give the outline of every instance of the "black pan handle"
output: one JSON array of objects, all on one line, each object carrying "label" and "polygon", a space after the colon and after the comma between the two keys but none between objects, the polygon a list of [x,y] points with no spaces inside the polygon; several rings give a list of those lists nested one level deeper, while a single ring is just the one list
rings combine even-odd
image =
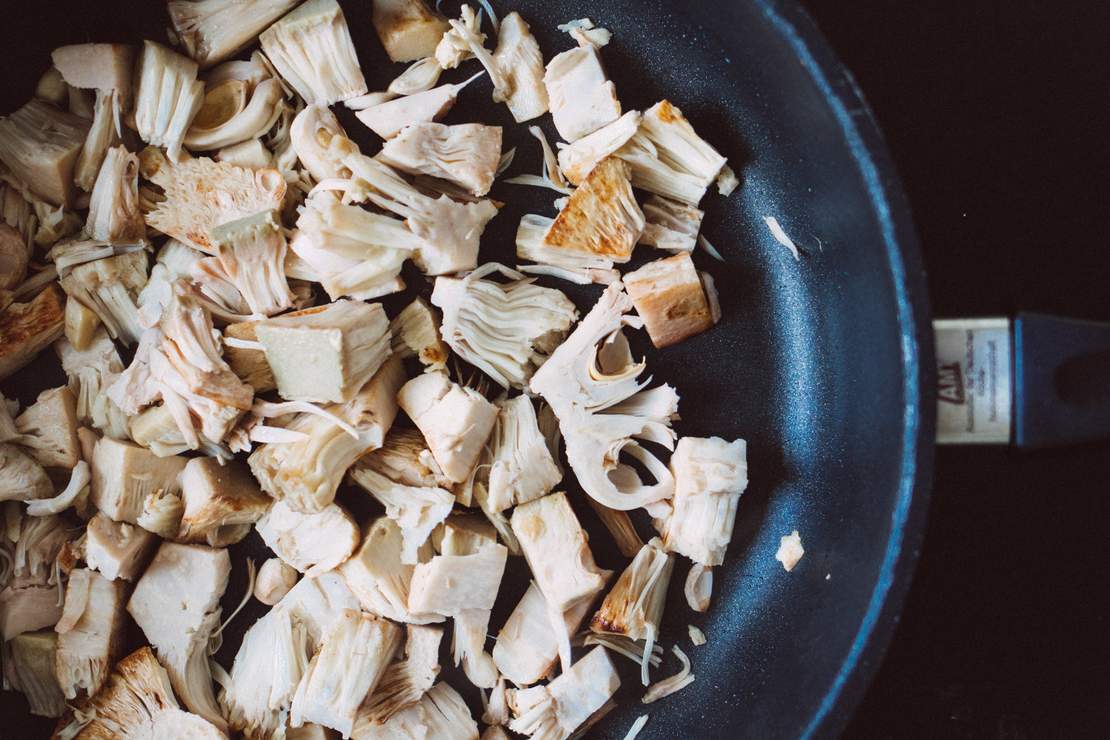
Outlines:
[{"label": "black pan handle", "polygon": [[1012,444],[1023,449],[1057,446],[1110,438],[1110,324],[1022,312],[1014,318],[942,319],[934,322],[937,362],[938,444]]}]

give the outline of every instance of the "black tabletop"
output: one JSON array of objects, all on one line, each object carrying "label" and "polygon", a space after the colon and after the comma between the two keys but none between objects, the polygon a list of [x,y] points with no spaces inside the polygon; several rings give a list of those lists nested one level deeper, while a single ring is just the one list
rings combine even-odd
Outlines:
[{"label": "black tabletop", "polygon": [[[1110,322],[1110,4],[1043,0],[804,0],[810,10],[862,87],[883,129],[911,202],[930,279],[931,302],[937,317],[1004,315],[1027,309]],[[1110,710],[1110,624],[1105,611],[1110,543],[1110,498],[1107,493],[1110,444],[1025,454],[1003,449],[938,449],[930,520],[915,581],[883,666],[847,733],[849,737],[1017,738],[1106,736]]]}]

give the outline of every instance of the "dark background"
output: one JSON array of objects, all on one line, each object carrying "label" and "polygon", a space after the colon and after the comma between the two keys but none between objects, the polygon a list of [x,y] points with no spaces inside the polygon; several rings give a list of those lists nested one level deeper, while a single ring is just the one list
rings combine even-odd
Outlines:
[{"label": "dark background", "polygon": [[[911,202],[929,276],[931,303],[938,317],[1002,315],[1028,309],[1110,322],[1110,7],[1096,2],[1013,0],[803,0],[857,80],[881,125]],[[1030,454],[1001,449],[941,448],[937,453],[930,520],[915,580],[886,658],[846,735],[853,738],[896,737],[1037,738],[1107,736],[1110,713],[1110,625],[1105,614],[1106,566],[1110,561],[1110,503],[1106,486],[1110,447],[1104,444]]]}]

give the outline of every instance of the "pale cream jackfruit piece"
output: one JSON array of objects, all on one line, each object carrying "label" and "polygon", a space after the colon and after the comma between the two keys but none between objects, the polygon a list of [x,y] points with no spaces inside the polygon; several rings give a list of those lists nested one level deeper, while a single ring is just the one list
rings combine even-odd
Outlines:
[{"label": "pale cream jackfruit piece", "polygon": [[489,504],[493,510],[500,511],[541,497],[550,492],[563,477],[539,430],[535,410],[529,397],[523,395],[501,402],[497,422],[489,440],[491,459],[488,488]]},{"label": "pale cream jackfruit piece", "polygon": [[14,545],[12,556],[11,585],[38,584],[56,586],[56,574],[53,569],[60,553],[66,545],[76,538],[80,532],[72,527],[65,518],[51,514],[44,516],[31,516],[21,511],[19,506],[9,510],[9,516],[14,513],[18,515],[8,520],[8,538]]},{"label": "pale cream jackfruit piece", "polygon": [[92,43],[60,47],[51,53],[54,66],[69,85],[76,88],[96,90],[96,95],[91,126],[75,168],[74,181],[82,190],[91,191],[107,149],[120,143],[120,117],[130,110],[133,84],[131,77],[134,56],[132,47],[122,44],[99,44]]},{"label": "pale cream jackfruit piece", "polygon": [[623,282],[655,347],[664,348],[712,328],[715,323],[705,289],[689,254],[685,252],[651,262],[624,276]]},{"label": "pale cream jackfruit piece", "polygon": [[564,613],[580,601],[590,599],[605,587],[605,572],[596,566],[585,534],[564,493],[558,492],[518,506],[513,512],[511,523],[533,575],[551,609]]},{"label": "pale cream jackfruit piece", "polygon": [[612,122],[562,148],[558,154],[558,165],[566,179],[575,185],[580,185],[599,162],[621,149],[638,132],[641,121],[641,113],[637,111],[628,111]]},{"label": "pale cream jackfruit piece", "polygon": [[214,694],[208,659],[209,640],[219,625],[221,613],[219,602],[227,586],[231,565],[227,550],[164,542],[138,582],[126,608],[155,650],[160,662],[166,669],[176,693],[188,709],[224,731],[226,727]]},{"label": "pale cream jackfruit piece", "polygon": [[217,250],[208,237],[211,229],[221,224],[261,212],[281,209],[287,189],[286,181],[277,169],[251,170],[202,157],[177,164],[160,167],[149,179],[164,189],[165,197],[146,217],[149,226],[208,254],[215,255]]},{"label": "pale cream jackfruit piece", "polygon": [[[480,369],[501,386],[507,388],[523,388],[534,371],[567,333],[577,317],[576,307],[561,291],[536,285],[522,274],[496,263],[487,263],[462,278],[438,277],[430,301],[444,312],[441,332],[445,342],[462,358]],[[497,271],[510,280],[507,284],[483,278]]]},{"label": "pale cream jackfruit piece", "polygon": [[16,516],[9,520],[9,539],[13,544],[10,554],[11,566],[0,594],[0,636],[5,642],[22,633],[53,627],[62,615],[59,593],[58,571],[54,568],[59,556],[77,534],[62,517],[51,515],[37,517],[23,514],[18,507],[13,510]]},{"label": "pale cream jackfruit piece", "polygon": [[300,574],[293,568],[279,558],[268,558],[259,568],[253,591],[254,597],[263,604],[273,606],[281,600],[297,582]]},{"label": "pale cream jackfruit piece", "polygon": [[54,658],[58,636],[52,630],[20,634],[6,644],[3,671],[4,689],[20,691],[27,700],[31,714],[46,717],[61,717],[65,710],[65,699],[54,673]]},{"label": "pale cream jackfruit piece", "polygon": [[311,659],[346,610],[358,610],[358,602],[337,573],[325,573],[315,578],[302,578],[270,611],[247,630],[230,671],[230,681],[221,684],[220,703],[233,730],[243,732],[249,737],[271,737],[283,727],[295,692]]},{"label": "pale cream jackfruit piece", "polygon": [[793,530],[789,535],[785,535],[780,538],[780,545],[775,555],[775,559],[781,563],[785,571],[791,572],[804,555],[804,551],[798,530]]},{"label": "pale cream jackfruit piece", "polygon": [[229,324],[224,329],[224,355],[232,371],[259,394],[274,390],[277,386],[263,350],[235,346],[227,341],[228,338],[256,343],[258,338],[255,331],[256,321]]},{"label": "pale cream jackfruit piece", "polygon": [[468,610],[487,611],[491,609],[496,598],[509,551],[503,546],[495,543],[487,543],[471,555],[436,555],[429,562],[418,564],[415,568],[409,590],[408,607],[411,612],[439,614],[443,616],[454,616]]},{"label": "pale cream jackfruit piece", "polygon": [[292,146],[299,160],[303,166],[316,181],[349,176],[342,163],[340,153],[332,145],[333,141],[340,141],[346,138],[346,132],[329,107],[322,105],[308,105],[296,115],[292,122],[289,133]]},{"label": "pale cream jackfruit piece", "polygon": [[203,102],[205,84],[197,79],[198,67],[195,62],[157,43],[146,40],[136,70],[137,81],[134,117],[136,130],[143,141],[154,146],[164,147],[170,160],[178,160],[187,130]]},{"label": "pale cream jackfruit piece", "polygon": [[147,282],[148,261],[145,251],[140,250],[125,253],[73,266],[60,282],[67,294],[80,301],[100,318],[111,336],[127,345],[137,342],[144,328],[140,325],[137,301],[138,295]]},{"label": "pale cream jackfruit piece", "polygon": [[396,393],[406,377],[399,359],[390,358],[367,384],[347,403],[327,405],[324,410],[342,420],[358,434],[353,435],[330,419],[318,414],[298,413],[284,428],[305,436],[290,442],[263,444],[247,460],[265,492],[278,499],[288,499],[293,508],[306,512],[320,511],[334,500],[337,488],[348,468],[362,455],[381,446],[397,412]]},{"label": "pale cream jackfruit piece", "polygon": [[81,693],[92,697],[99,691],[108,677],[110,668],[122,647],[126,627],[125,602],[125,583],[120,580],[110,581],[98,573],[85,569],[75,569],[70,574],[66,590],[62,616],[54,629],[59,635],[55,657],[55,672],[62,690],[67,699],[74,699]]},{"label": "pale cream jackfruit piece", "polygon": [[78,300],[67,296],[65,307],[65,325],[64,332],[66,340],[78,351],[87,350],[92,344],[97,331],[101,325],[99,317]]},{"label": "pale cream jackfruit piece", "polygon": [[[485,648],[492,610],[486,607],[487,597],[482,592],[481,578],[493,578],[500,561],[493,555],[508,555],[508,549],[498,544],[495,529],[480,517],[460,516],[441,527],[437,547],[440,555],[415,570],[410,599],[418,596],[417,588],[430,595],[442,606],[451,604],[452,592],[467,593],[464,606],[460,598],[454,607],[452,650],[454,664],[461,667],[469,681],[478,688],[492,688],[497,684],[499,675],[496,665]],[[468,575],[461,575],[464,568]]]},{"label": "pale cream jackfruit piece", "polygon": [[545,237],[555,219],[533,214],[526,214],[521,218],[516,235],[516,254],[519,259],[530,260],[540,264],[517,266],[521,271],[529,274],[548,275],[580,284],[600,283],[611,284],[620,280],[620,273],[615,269],[613,260],[603,256],[575,252],[546,245]]},{"label": "pale cream jackfruit piece", "polygon": [[85,142],[74,169],[74,182],[84,192],[91,192],[93,188],[106,153],[109,148],[119,145],[121,141],[117,124],[120,113],[120,104],[117,99],[117,93],[113,91],[97,91],[92,120]]},{"label": "pale cream jackfruit piece", "polygon": [[[223,441],[243,413],[251,408],[253,389],[236,376],[222,356],[219,337],[213,326],[212,317],[201,303],[178,283],[169,304],[165,308],[159,325],[164,336],[150,358],[151,377],[158,383],[163,400],[180,404],[200,420],[199,431],[203,437],[217,444]],[[191,448],[197,448],[196,419],[178,417],[174,414]]]},{"label": "pale cream jackfruit piece", "polygon": [[0,289],[9,291],[18,288],[25,278],[32,253],[31,247],[20,233],[14,228],[5,222],[0,222]]},{"label": "pale cream jackfruit piece", "polygon": [[357,110],[356,117],[382,139],[388,140],[394,137],[406,127],[417,123],[437,121],[447,114],[455,103],[459,94],[476,76],[459,83],[441,85],[428,90],[397,98],[391,98]]},{"label": "pale cream jackfruit piece", "polygon": [[351,470],[352,478],[360,470],[366,469],[376,472],[401,485],[419,488],[438,488],[450,489],[453,485],[444,475],[427,446],[423,436],[418,430],[411,428],[402,428],[394,426],[390,431],[382,447],[365,455],[355,463]]},{"label": "pale cream jackfruit piece", "polygon": [[83,424],[88,424],[108,436],[118,439],[126,439],[129,435],[127,417],[106,391],[124,369],[116,347],[104,327],[98,327],[95,332],[86,350],[77,350],[68,340],[62,339],[56,343],[55,348],[68,379],[70,391],[76,396],[76,412],[78,420]]},{"label": "pale cream jackfruit piece", "polygon": [[411,740],[415,738],[435,738],[439,740],[478,740],[479,736],[477,724],[463,698],[447,683],[439,682],[423,695],[418,702],[396,713],[382,724],[378,724],[366,705],[360,710],[352,733],[353,740]]},{"label": "pale cream jackfruit piece", "polygon": [[137,523],[147,500],[162,494],[177,495],[180,490],[178,479],[187,462],[184,458],[178,457],[159,458],[148,450],[131,443],[104,437],[97,442],[94,453],[92,467],[91,499],[98,509],[116,521]]},{"label": "pale cream jackfruit piece", "polygon": [[58,47],[51,54],[52,64],[67,84],[77,88],[113,91],[120,95],[121,110],[125,112],[130,106],[132,90],[132,71],[134,64],[133,47],[124,44],[89,43]]},{"label": "pale cream jackfruit piece", "polygon": [[450,28],[446,19],[429,9],[424,0],[374,0],[372,22],[379,38],[389,58],[395,62],[408,62],[432,56],[444,33]]},{"label": "pale cream jackfruit piece", "polygon": [[[212,151],[257,139],[272,129],[282,112],[284,103],[282,84],[277,78],[268,78],[249,88],[242,80],[227,80],[207,89],[204,103],[194,119],[184,138],[184,145],[193,151]],[[228,105],[220,100],[229,88],[235,88],[244,87],[240,105]]]},{"label": "pale cream jackfruit piece", "polygon": [[492,58],[505,77],[509,92],[505,102],[517,123],[532,120],[548,111],[548,95],[544,80],[545,71],[542,54],[529,26],[517,11],[513,11],[501,20],[498,32],[498,42]]},{"label": "pale cream jackfruit piece", "polygon": [[215,153],[214,160],[249,169],[263,169],[273,167],[273,155],[260,139],[251,139],[236,144],[221,148]]},{"label": "pale cream jackfruit piece", "polygon": [[413,63],[400,75],[392,80],[387,90],[391,94],[402,96],[410,95],[429,90],[435,87],[443,70],[434,57],[427,57]]},{"label": "pale cream jackfruit piece", "polygon": [[435,459],[449,480],[456,483],[465,481],[470,475],[492,430],[497,414],[497,407],[473,390],[454,383],[442,372],[423,374],[407,382],[397,395],[398,403],[422,432]]},{"label": "pale cream jackfruit piece", "polygon": [[53,486],[45,470],[28,452],[13,444],[0,442],[0,501],[25,501],[50,498],[53,494]]},{"label": "pale cream jackfruit piece", "polygon": [[544,81],[555,126],[562,138],[572,143],[621,117],[621,106],[616,94],[615,86],[607,77],[603,67],[598,49],[591,45],[568,50],[557,55],[548,62],[544,76]]},{"label": "pale cream jackfruit piece", "polygon": [[622,334],[623,327],[641,327],[641,319],[627,314],[634,305],[619,283],[606,289],[594,306],[530,380],[531,392],[544,397],[561,421],[561,411],[573,404],[591,412],[602,411],[634,395],[642,386],[637,377],[646,368],[643,363],[629,364],[628,345]]},{"label": "pale cream jackfruit piece", "polygon": [[486,544],[495,544],[497,540],[497,531],[485,518],[472,514],[456,514],[450,516],[433,532],[432,541],[437,553],[443,555],[462,555],[473,554]]},{"label": "pale cream jackfruit piece", "polygon": [[349,472],[351,480],[363,488],[385,507],[386,515],[395,521],[401,529],[404,542],[401,558],[402,563],[416,565],[419,561],[419,550],[429,539],[434,529],[443,522],[451,511],[455,501],[455,494],[438,487],[417,487],[400,484],[368,467],[358,467]]},{"label": "pale cream jackfruit piece", "polygon": [[159,457],[169,457],[182,454],[190,449],[190,444],[186,440],[170,407],[163,403],[149,407],[130,419],[129,435],[132,441],[149,450]]},{"label": "pale cream jackfruit piece", "polygon": [[643,685],[648,686],[649,660],[658,637],[669,584],[675,558],[663,551],[663,544],[657,537],[644,546],[620,576],[591,620],[590,629],[595,633],[616,635],[643,643],[643,655],[641,661],[641,674]]},{"label": "pale cream jackfruit piece", "polygon": [[292,307],[293,296],[289,288],[284,271],[286,240],[280,224],[280,217],[275,211],[266,211],[220,225],[211,231],[210,241],[216,248],[218,258],[226,273],[245,299],[253,314],[269,316]]},{"label": "pale cream jackfruit piece", "polygon": [[314,271],[313,279],[319,281],[333,300],[345,296],[361,300],[369,300],[401,290],[406,286],[400,275],[402,264],[422,246],[422,240],[410,231],[403,221],[353,205],[344,204],[333,194],[321,191],[309,198],[301,208],[296,231],[290,246],[293,252]]},{"label": "pale cream jackfruit piece", "polygon": [[[338,570],[364,610],[397,621],[413,624],[425,624],[443,621],[443,616],[429,613],[423,614],[410,613],[408,609],[410,586],[415,566],[403,564],[401,558],[403,539],[400,528],[392,519],[383,516],[375,520],[364,530],[361,544],[353,556],[341,565]],[[420,553],[420,559],[426,561],[432,557],[432,547],[426,544]]]},{"label": "pale cream jackfruit piece", "polygon": [[297,8],[272,25],[260,35],[262,49],[281,75],[307,103],[328,105],[364,94],[368,91],[342,9],[335,0],[308,0]]},{"label": "pale cream jackfruit piece", "polygon": [[620,264],[628,261],[645,225],[644,216],[633,196],[629,176],[630,167],[617,157],[609,157],[595,166],[580,187],[572,193],[567,204],[555,218],[544,238],[545,246],[590,255],[599,255]]},{"label": "pale cream jackfruit piece", "polygon": [[620,679],[605,648],[598,646],[581,658],[566,671],[545,686],[510,691],[508,701],[514,717],[508,726],[513,732],[544,739],[570,737],[613,697],[620,685]]},{"label": "pale cream jackfruit piece", "polygon": [[480,31],[480,17],[468,4],[462,4],[459,19],[448,19],[451,29],[445,33],[436,48],[435,57],[440,66],[446,69],[456,68],[461,62],[471,58],[476,58],[488,74],[493,87],[493,102],[501,102],[507,99],[512,91],[504,72],[491,53],[485,46],[486,35]]},{"label": "pale cream jackfruit piece", "polygon": [[[625,326],[640,327],[640,320],[626,315],[632,301],[617,284],[607,289],[593,309],[533,377],[530,388],[549,402],[558,418],[569,461],[583,489],[598,502],[610,508],[625,511],[667,499],[673,494],[674,482],[670,471],[652,452],[640,444],[641,439],[673,448],[675,436],[670,424],[677,415],[678,394],[668,384],[644,391],[646,383],[638,380],[646,365],[633,361],[628,343],[621,330]],[[654,483],[645,483],[637,469],[619,460],[622,454],[633,457],[652,475]]]},{"label": "pale cream jackfruit piece", "polygon": [[393,352],[403,358],[416,356],[427,371],[445,370],[448,351],[440,336],[438,315],[425,299],[417,297],[398,314],[390,323]]},{"label": "pale cream jackfruit piece", "polygon": [[[551,673],[559,656],[559,640],[552,628],[551,612],[539,587],[533,581],[498,633],[492,653],[493,660],[500,673],[516,685],[522,687],[532,685]],[[593,603],[593,599],[584,599],[563,613],[564,626],[563,635],[575,634],[588,614]]]},{"label": "pale cream jackfruit piece", "polygon": [[687,252],[693,252],[696,247],[704,212],[693,206],[654,194],[644,204],[642,209],[646,220],[644,231],[640,238],[640,243],[662,249]]},{"label": "pale cream jackfruit piece", "polygon": [[[640,440],[653,442],[668,448],[673,446],[675,436],[670,424],[677,415],[677,395],[672,387],[664,385],[638,394],[628,401],[612,408],[611,412],[589,414],[574,406],[560,415],[560,424],[566,440],[567,458],[583,489],[596,501],[612,509],[626,511],[641,507],[650,508],[673,495],[674,483],[672,474],[654,453],[640,444]],[[636,468],[621,461],[621,455],[635,459],[648,473],[648,483]]]},{"label": "pale cream jackfruit piece", "polygon": [[706,438],[683,437],[677,444],[670,464],[675,478],[675,490],[671,512],[658,525],[666,551],[679,553],[702,565],[711,566],[721,565],[732,534],[738,502],[748,483],[745,440],[729,442],[716,437]]},{"label": "pale cream jackfruit piece", "polygon": [[276,501],[254,526],[268,547],[280,558],[298,571],[310,577],[332,570],[349,558],[359,544],[359,528],[346,510],[337,504],[331,503],[318,512],[306,514],[293,510],[286,501]]},{"label": "pale cream jackfruit piece", "polygon": [[44,466],[72,469],[80,459],[80,450],[77,434],[76,398],[65,386],[41,391],[35,403],[25,409],[21,415],[14,420],[21,437],[18,441],[38,463]]},{"label": "pale cream jackfruit piece", "polygon": [[39,352],[61,337],[64,331],[64,292],[55,284],[51,284],[29,301],[11,303],[0,314],[0,381],[21,369],[35,358]]},{"label": "pale cream jackfruit piece", "polygon": [[205,543],[213,547],[222,547],[239,542],[249,533],[251,526],[263,516],[273,502],[268,496],[264,495],[244,463],[233,461],[222,464],[212,457],[190,458],[180,476],[181,495],[184,506],[184,513],[176,537],[178,541],[190,543]]},{"label": "pale cream jackfruit piece", "polygon": [[32,516],[41,516],[49,514],[58,514],[72,507],[82,517],[90,516],[92,512],[88,499],[91,476],[89,464],[83,460],[79,460],[69,473],[69,479],[63,489],[51,498],[35,500],[28,503],[27,513]]},{"label": "pale cream jackfruit piece", "polygon": [[407,126],[396,136],[386,141],[377,158],[398,170],[412,174],[423,174],[444,179],[461,186],[476,196],[484,196],[490,190],[501,156],[502,127],[479,124],[461,124],[449,126],[437,123],[421,122]]},{"label": "pale cream jackfruit piece", "polygon": [[498,212],[496,207],[489,199],[471,203],[460,203],[446,196],[432,198],[422,194],[385,164],[362,154],[348,142],[349,153],[343,160],[360,188],[365,190],[365,196],[375,204],[406,219],[409,229],[423,241],[415,256],[415,261],[425,274],[436,275],[465,271],[476,267],[479,241],[486,224]]},{"label": "pale cream jackfruit piece", "polygon": [[0,592],[0,634],[6,642],[21,634],[47,628],[53,628],[62,615],[62,608],[58,601],[59,595],[58,586],[46,583],[46,578],[36,582],[26,582],[20,579],[4,587]]},{"label": "pale cream jackfruit piece", "polygon": [[123,522],[116,522],[100,511],[87,524],[85,544],[85,559],[89,568],[97,571],[109,580],[121,579],[127,581],[135,581],[145,568],[159,541],[157,536],[135,525]]},{"label": "pale cream jackfruit piece", "polygon": [[402,631],[389,621],[373,615],[348,610],[341,615],[336,626],[326,638],[319,652],[313,656],[295,693],[290,712],[290,726],[297,727],[309,721],[340,731],[344,737],[350,737],[359,708],[367,697],[373,693],[400,644]]},{"label": "pale cream jackfruit piece", "polygon": [[418,703],[433,686],[440,670],[438,659],[443,628],[428,626],[406,625],[404,657],[396,660],[388,666],[374,690],[369,694],[359,713],[364,723],[383,724],[399,712]]},{"label": "pale cream jackfruit piece", "polygon": [[358,301],[341,300],[333,303],[262,321],[255,326],[256,335],[263,346],[276,381],[279,394],[285,399],[321,402],[341,402],[351,399],[382,366],[390,354],[388,320],[380,304],[369,304]]},{"label": "pale cream jackfruit piece", "polygon": [[203,253],[172,237],[166,241],[158,252],[156,261],[151,270],[147,283],[139,294],[138,301],[141,322],[143,326],[149,328],[157,325],[164,309],[169,303],[173,294],[173,283],[182,278],[192,280],[195,265],[204,257]]},{"label": "pale cream jackfruit piece", "polygon": [[167,5],[174,33],[188,54],[204,69],[231,57],[254,40],[256,36],[297,4],[297,0],[266,0],[244,3],[233,0],[170,0]]},{"label": "pale cream jackfruit piece", "polygon": [[141,740],[147,738],[188,738],[192,740],[227,740],[223,732],[203,718],[180,709],[175,698],[166,672],[158,663],[149,647],[142,647],[120,660],[110,675],[102,691],[76,707],[73,718],[59,726],[58,735],[76,740]]},{"label": "pale cream jackfruit piece", "polygon": [[0,120],[0,160],[20,182],[25,184],[33,194],[55,206],[72,206],[76,195],[73,180],[74,170],[89,128],[89,122],[77,116],[64,112],[41,100],[32,99],[18,110]]},{"label": "pale cream jackfruit piece", "polygon": [[698,135],[679,109],[665,99],[644,112],[639,130],[615,155],[631,164],[633,186],[695,207],[726,164],[726,159]]}]

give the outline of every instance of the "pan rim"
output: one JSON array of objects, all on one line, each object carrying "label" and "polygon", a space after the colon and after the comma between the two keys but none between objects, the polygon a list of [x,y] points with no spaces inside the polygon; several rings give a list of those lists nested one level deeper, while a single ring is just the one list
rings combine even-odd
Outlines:
[{"label": "pan rim", "polygon": [[923,540],[931,488],[935,430],[934,390],[927,369],[935,364],[927,286],[911,211],[892,159],[876,119],[854,77],[838,57],[814,21],[797,0],[755,0],[769,22],[792,49],[834,114],[863,178],[880,228],[894,287],[901,338],[903,380],[902,461],[898,491],[891,517],[891,528],[880,571],[866,611],[847,654],[801,737],[834,737],[844,729],[871,682],[888,647],[911,582]]}]

